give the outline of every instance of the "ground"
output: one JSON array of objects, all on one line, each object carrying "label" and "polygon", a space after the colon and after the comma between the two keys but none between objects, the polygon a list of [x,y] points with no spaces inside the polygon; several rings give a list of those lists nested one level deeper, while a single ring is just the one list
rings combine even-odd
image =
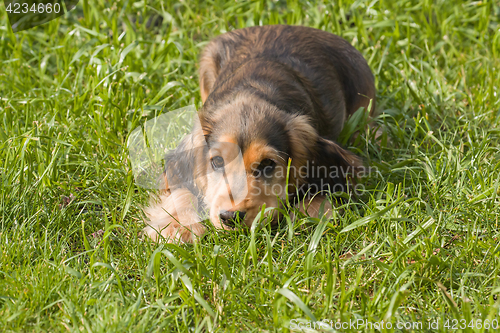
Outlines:
[{"label": "ground", "polygon": [[[499,221],[500,187],[500,59],[500,5],[495,1],[304,1],[116,1],[81,1],[73,11],[44,25],[14,34],[10,29],[4,5],[0,5],[0,329],[7,332],[72,331],[106,332],[213,331],[246,331],[329,330],[312,321],[325,320],[340,331],[375,331],[383,323],[382,331],[480,331],[499,325],[500,263]],[[378,115],[374,121],[384,132],[379,140],[363,118],[353,119],[340,140],[375,170],[361,182],[366,190],[329,221],[303,217],[294,224],[285,222],[277,231],[266,228],[235,232],[212,231],[196,245],[160,245],[140,239],[142,208],[147,202],[149,192],[135,185],[126,147],[129,132],[159,114],[192,104],[201,105],[197,80],[197,57],[208,40],[226,31],[247,26],[278,23],[301,24],[336,33],[351,42],[366,58],[376,78]],[[362,133],[354,140],[347,140],[356,129]]]}]

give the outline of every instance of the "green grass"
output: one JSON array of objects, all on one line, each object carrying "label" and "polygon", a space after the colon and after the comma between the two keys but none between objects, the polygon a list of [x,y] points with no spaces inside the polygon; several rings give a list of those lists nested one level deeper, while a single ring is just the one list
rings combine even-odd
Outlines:
[{"label": "green grass", "polygon": [[[45,25],[13,35],[3,4],[0,8],[0,330],[8,332],[69,331],[109,332],[140,331],[287,331],[292,319],[356,320],[404,322],[423,321],[440,320],[439,331],[450,331],[443,326],[447,319],[470,320],[500,319],[500,225],[500,5],[494,1],[340,1],[336,3],[305,1],[187,1],[98,1],[81,1],[74,11]],[[367,191],[330,222],[303,218],[290,228],[287,224],[277,231],[256,228],[250,232],[211,232],[198,245],[158,245],[139,238],[142,205],[147,203],[148,192],[135,186],[126,148],[127,136],[133,129],[156,115],[194,103],[201,106],[197,78],[197,56],[209,39],[226,31],[253,25],[278,23],[303,24],[342,35],[364,54],[377,80],[379,123],[385,129],[382,139],[377,141],[367,125],[350,148],[377,169],[364,183]],[[164,16],[162,26],[148,28],[141,22],[156,14]],[[457,332],[483,332],[478,326]],[[383,329],[387,332],[413,330]],[[172,82],[170,89],[161,89]]]}]

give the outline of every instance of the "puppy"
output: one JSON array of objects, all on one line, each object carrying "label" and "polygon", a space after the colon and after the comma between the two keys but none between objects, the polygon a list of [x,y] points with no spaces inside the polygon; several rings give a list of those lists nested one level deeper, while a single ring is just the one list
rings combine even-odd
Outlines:
[{"label": "puppy", "polygon": [[[299,26],[274,25],[253,27],[232,31],[217,37],[208,44],[200,59],[199,81],[203,107],[198,111],[199,123],[169,157],[165,167],[165,190],[144,210],[147,218],[145,233],[155,240],[161,235],[169,241],[191,242],[206,231],[200,212],[204,209],[208,211],[210,221],[217,228],[231,229],[238,221],[250,227],[263,207],[279,207],[281,199],[292,198],[309,214],[318,214],[320,205],[330,192],[347,191],[350,176],[354,176],[361,165],[359,158],[335,143],[346,119],[362,106],[372,114],[375,107],[375,95],[374,78],[366,61],[356,49],[339,36],[320,30]],[[274,222],[278,216],[272,210],[266,212]]]}]

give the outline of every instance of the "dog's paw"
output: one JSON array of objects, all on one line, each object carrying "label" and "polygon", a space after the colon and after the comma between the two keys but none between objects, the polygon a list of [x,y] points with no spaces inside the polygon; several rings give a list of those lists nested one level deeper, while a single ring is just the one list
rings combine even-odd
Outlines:
[{"label": "dog's paw", "polygon": [[165,193],[161,195],[158,202],[152,202],[149,207],[145,208],[144,212],[147,218],[145,222],[148,226],[143,230],[144,234],[148,236],[155,241],[160,241],[164,239],[168,242],[173,243],[191,243],[204,234],[206,230],[205,226],[199,222],[201,222],[199,215],[195,198],[192,193],[185,189],[178,189],[170,193]]},{"label": "dog's paw", "polygon": [[[324,217],[327,219],[331,218],[333,214],[333,207],[330,202],[326,197],[321,195],[317,195],[312,199],[304,199],[304,201],[299,203],[298,207],[300,212],[305,215],[315,218],[320,218]],[[321,207],[324,202],[323,210],[323,214],[321,216],[320,213]],[[291,215],[294,219],[296,218],[295,214]]]},{"label": "dog's paw", "polygon": [[156,228],[150,224],[152,221],[146,221],[149,225],[143,230],[144,234],[151,238],[153,240],[157,242],[164,240],[170,243],[193,243],[196,239],[204,234],[206,230],[205,226],[200,223],[194,223],[188,226],[185,226],[172,219],[172,223],[162,229],[160,228]]}]

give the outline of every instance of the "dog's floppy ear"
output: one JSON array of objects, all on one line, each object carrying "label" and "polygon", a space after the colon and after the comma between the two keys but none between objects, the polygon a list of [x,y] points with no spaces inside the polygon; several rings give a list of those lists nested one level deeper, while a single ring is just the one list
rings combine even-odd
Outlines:
[{"label": "dog's floppy ear", "polygon": [[316,130],[311,125],[308,116],[299,115],[293,117],[288,121],[286,126],[289,136],[289,141],[291,148],[291,155],[293,172],[290,172],[290,183],[294,184],[299,187],[299,194],[308,196],[327,191],[334,193],[340,191],[347,192],[348,183],[351,184],[361,171],[363,166],[360,158],[334,142],[318,135]]},{"label": "dog's floppy ear", "polygon": [[348,182],[351,186],[363,167],[362,161],[359,157],[332,141],[318,136],[316,143],[315,149],[312,155],[311,162],[309,166],[309,173],[307,179],[307,183],[316,186],[311,186],[311,190],[318,188],[319,192],[327,190],[333,193],[341,191],[346,193],[348,189]]},{"label": "dog's floppy ear", "polygon": [[199,192],[205,187],[206,177],[206,157],[208,149],[201,128],[195,126],[192,133],[183,138],[177,147],[165,156],[165,166],[163,174],[164,186],[167,194],[178,187],[186,188],[196,196],[200,194]]}]

